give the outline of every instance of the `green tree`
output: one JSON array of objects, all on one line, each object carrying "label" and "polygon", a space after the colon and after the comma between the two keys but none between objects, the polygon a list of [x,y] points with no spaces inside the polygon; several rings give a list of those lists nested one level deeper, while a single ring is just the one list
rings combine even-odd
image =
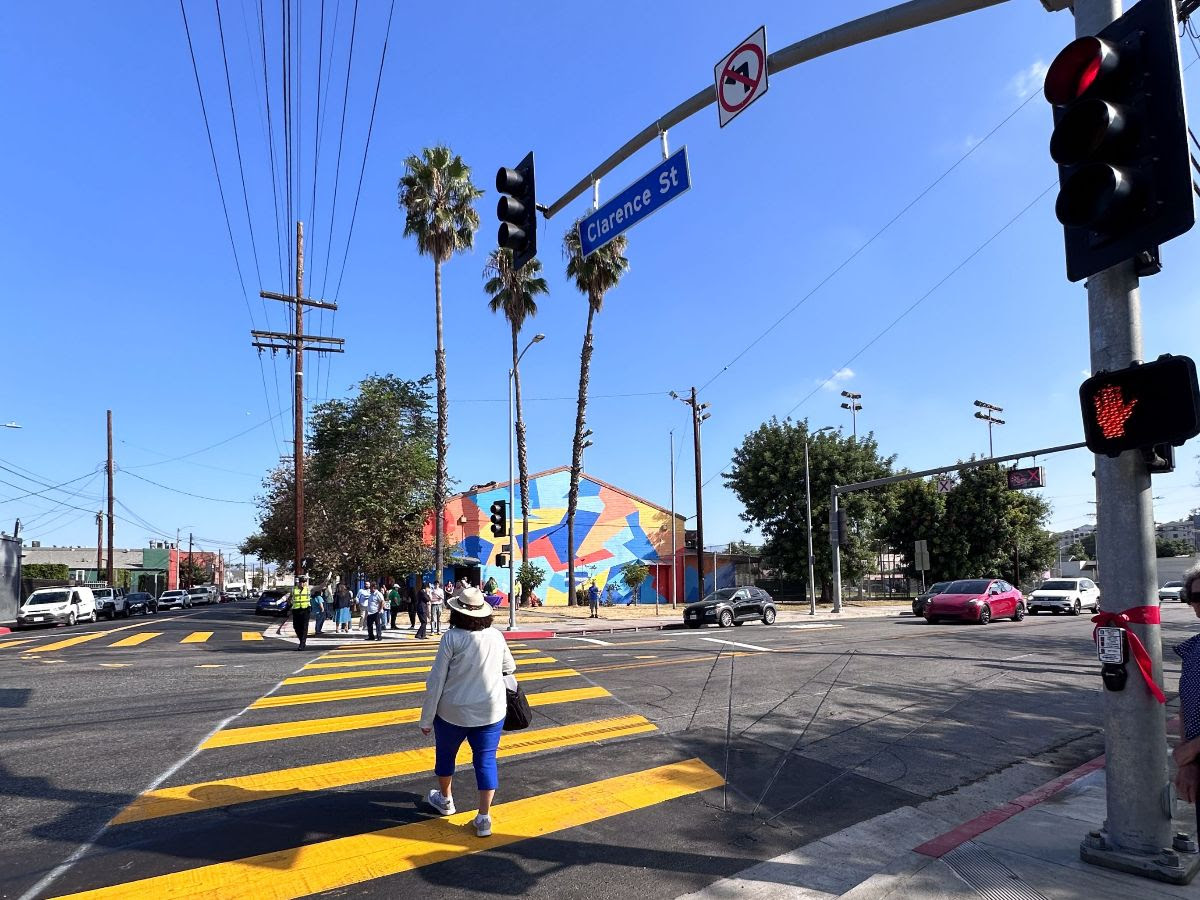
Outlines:
[{"label": "green tree", "polygon": [[1077,541],[1072,544],[1064,551],[1065,555],[1071,559],[1079,561],[1085,560],[1089,558],[1084,545],[1081,541]]},{"label": "green tree", "polygon": [[582,250],[576,221],[566,233],[563,240],[564,253],[567,258],[566,275],[573,279],[577,288],[588,299],[588,311],[582,349],[576,420],[572,446],[572,456],[569,485],[567,516],[568,597],[575,595],[575,546],[574,525],[582,463],[587,395],[593,344],[594,316],[601,311],[606,294],[617,285],[630,266],[624,254],[627,248],[627,238],[619,236],[585,257]]},{"label": "green tree", "polygon": [[208,572],[205,566],[188,555],[181,555],[178,565],[178,577],[179,587],[188,588],[207,583],[209,579]]},{"label": "green tree", "polygon": [[640,598],[640,588],[649,576],[649,569],[642,560],[638,559],[624,565],[621,574],[621,580],[631,591],[631,603],[637,604]]},{"label": "green tree", "polygon": [[[773,418],[745,437],[735,452],[725,482],[743,504],[742,519],[758,527],[764,536],[763,561],[788,579],[807,583],[807,540],[805,494],[804,444],[810,424]],[[890,475],[894,457],[881,457],[874,436],[844,437],[840,430],[810,436],[810,457],[814,562],[814,574],[824,597],[831,590],[832,556],[829,541],[829,502],[831,488]],[[850,523],[850,547],[841,553],[841,571],[847,580],[862,577],[873,560],[871,537],[885,509],[886,491],[859,491],[839,498]]]},{"label": "green tree", "polygon": [[1091,533],[1083,536],[1079,542],[1082,546],[1084,550],[1084,554],[1083,558],[1090,560],[1096,560],[1096,532]]},{"label": "green tree", "polygon": [[534,258],[518,269],[513,268],[513,256],[511,250],[503,248],[492,251],[484,271],[486,280],[484,290],[490,296],[489,307],[492,312],[503,312],[511,330],[513,362],[512,372],[515,401],[516,423],[516,438],[520,485],[522,526],[521,548],[523,557],[528,548],[528,477],[526,437],[523,415],[519,369],[519,334],[526,319],[537,314],[536,296],[548,293],[546,280],[540,276],[541,263]]},{"label": "green tree", "polygon": [[70,577],[70,568],[65,564],[41,563],[32,563],[21,566],[21,575],[26,578],[61,581],[67,581]]},{"label": "green tree", "polygon": [[521,597],[528,601],[532,594],[544,581],[546,577],[546,571],[541,567],[525,559],[521,564],[517,572],[517,581],[521,588]]},{"label": "green tree", "polygon": [[430,256],[434,262],[435,311],[436,329],[435,372],[437,389],[436,474],[433,494],[434,520],[434,570],[438,579],[442,577],[444,557],[444,511],[447,483],[448,417],[442,306],[442,267],[455,253],[470,250],[480,222],[474,203],[484,193],[472,184],[470,168],[446,146],[438,145],[405,159],[405,170],[399,182],[398,201],[405,214],[404,237],[415,237],[419,254]]},{"label": "green tree", "polygon": [[1183,556],[1189,556],[1194,552],[1194,548],[1189,541],[1182,539],[1171,539],[1160,537],[1156,537],[1156,556],[1160,558]]}]

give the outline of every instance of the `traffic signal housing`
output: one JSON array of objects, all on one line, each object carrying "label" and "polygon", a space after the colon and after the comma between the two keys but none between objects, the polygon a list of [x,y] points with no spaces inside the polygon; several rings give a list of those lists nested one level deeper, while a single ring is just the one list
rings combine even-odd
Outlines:
[{"label": "traffic signal housing", "polygon": [[498,500],[491,503],[490,512],[491,532],[494,537],[501,538],[507,536],[508,532],[507,500]]},{"label": "traffic signal housing", "polygon": [[837,509],[837,542],[838,546],[844,549],[850,547],[850,539],[847,514],[844,508]]},{"label": "traffic signal housing", "polygon": [[498,230],[498,245],[511,251],[513,255],[513,269],[518,270],[536,255],[537,249],[536,194],[534,160],[534,155],[532,151],[514,168],[501,167],[496,174],[496,188],[502,194],[497,205],[497,216],[501,223]]},{"label": "traffic signal housing", "polygon": [[1172,0],[1143,0],[1094,36],[1078,38],[1061,51],[1047,71],[1043,95],[1054,107],[1055,124],[1050,143],[1050,154],[1059,167],[1060,187],[1055,214],[1064,226],[1068,280],[1078,281],[1130,258],[1138,260],[1139,275],[1158,272],[1158,245],[1188,231],[1195,223],[1180,56]]},{"label": "traffic signal housing", "polygon": [[1128,450],[1149,450],[1159,445],[1178,446],[1200,433],[1200,394],[1195,363],[1189,357],[1166,355],[1154,361],[1092,376],[1081,385],[1080,394],[1086,445],[1095,453],[1115,457]]}]

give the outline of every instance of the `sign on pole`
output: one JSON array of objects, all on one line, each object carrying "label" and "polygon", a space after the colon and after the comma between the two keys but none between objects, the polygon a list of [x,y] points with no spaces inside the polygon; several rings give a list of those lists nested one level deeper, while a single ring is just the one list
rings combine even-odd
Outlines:
[{"label": "sign on pole", "polygon": [[716,95],[720,126],[723,127],[768,90],[766,37],[765,26],[762,26],[721,60],[714,68]]},{"label": "sign on pole", "polygon": [[588,216],[580,220],[577,226],[582,254],[586,257],[690,189],[690,176],[686,147],[680,149]]},{"label": "sign on pole", "polygon": [[1009,489],[1016,490],[1046,487],[1044,466],[1026,468],[1011,468],[1007,470],[1007,481]]},{"label": "sign on pole", "polygon": [[936,487],[937,493],[944,494],[950,493],[957,485],[957,480],[954,474],[940,474],[936,476]]},{"label": "sign on pole", "polygon": [[915,540],[914,567],[919,571],[924,572],[930,569],[927,540]]}]

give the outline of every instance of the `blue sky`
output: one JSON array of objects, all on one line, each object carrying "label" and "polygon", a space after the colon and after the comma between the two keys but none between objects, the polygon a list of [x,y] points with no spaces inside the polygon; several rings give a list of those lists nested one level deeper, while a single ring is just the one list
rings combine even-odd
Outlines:
[{"label": "blue sky", "polygon": [[[711,544],[743,537],[738,503],[717,477],[742,437],[766,418],[789,414],[850,429],[838,390],[862,392],[860,425],[909,468],[934,467],[987,450],[986,426],[972,417],[976,398],[1004,407],[997,454],[1080,441],[1077,389],[1088,363],[1085,289],[1066,282],[1047,143],[1052,115],[1040,95],[1040,69],[1073,34],[1069,13],[1048,14],[1033,2],[1012,2],[812,61],[772,77],[768,94],[723,130],[712,106],[669,133],[672,149],[687,144],[694,189],[629,233],[631,270],[597,316],[587,470],[666,505],[669,431],[676,433],[678,510],[692,513],[689,411],[666,395],[697,384],[713,415],[704,427],[706,539]],[[234,265],[178,5],[144,2],[8,4],[0,16],[2,94],[6,318],[9,379],[0,417],[24,427],[0,432],[0,528],[20,515],[32,540],[90,545],[102,489],[105,408],[115,411],[119,546],[190,531],[217,548],[251,533],[258,482],[289,442],[289,361],[252,351],[248,329],[284,330],[284,307],[257,299],[258,289],[281,290],[278,242],[291,239],[274,221],[254,2],[223,0],[221,7],[249,201],[243,199],[213,4],[188,0],[189,22],[246,290]],[[328,237],[351,2],[326,1],[326,42],[341,9],[311,214],[319,2],[304,3],[297,195],[310,240],[308,293],[338,299],[338,315],[311,315],[308,329],[346,338],[346,355],[308,364],[311,400],[338,395],[370,372],[417,378],[433,369],[432,266],[403,235],[395,188],[405,155],[443,140],[464,156],[485,189],[476,249],[445,266],[452,475],[462,486],[506,477],[504,322],[487,311],[480,274],[495,233],[493,171],[535,149],[540,202],[550,202],[649,122],[710,82],[715,62],[764,22],[770,51],[886,5],[881,1],[828,4],[527,4],[504,16],[483,4],[449,22],[439,6],[397,6],[344,278],[339,279],[378,71],[387,4],[361,3],[331,241]],[[522,363],[533,471],[568,462],[585,302],[564,277],[560,238],[589,195],[538,231],[551,291],[531,328],[548,336]],[[1166,272],[1142,283],[1146,354],[1196,352],[1197,231],[1165,247]],[[1045,458],[1055,529],[1090,521],[1091,456],[1077,452]],[[1156,519],[1174,519],[1200,503],[1194,445],[1180,449],[1178,472],[1155,479]],[[658,163],[654,143],[601,182],[603,200]],[[278,4],[267,4],[268,54],[277,59]],[[78,477],[62,492],[12,499]],[[243,202],[249,202],[260,266],[256,265]],[[1188,90],[1200,90],[1197,65],[1186,72]],[[855,253],[936,180],[916,204]],[[1198,56],[1185,39],[1184,64]]]}]

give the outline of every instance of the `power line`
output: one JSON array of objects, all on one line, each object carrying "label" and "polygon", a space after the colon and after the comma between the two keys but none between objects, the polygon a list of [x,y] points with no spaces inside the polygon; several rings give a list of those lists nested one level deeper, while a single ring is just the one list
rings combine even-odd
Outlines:
[{"label": "power line", "polygon": [[[281,411],[268,418],[232,435],[207,446],[156,462],[127,467],[123,467],[123,472],[132,469],[138,469],[161,465],[189,458],[227,444],[238,438],[250,433],[277,419],[283,413]],[[148,450],[153,453],[158,451]]]},{"label": "power line", "polygon": [[122,468],[119,471],[134,478],[162,489],[186,496],[207,501],[244,505],[254,505],[252,501],[221,498],[216,498],[197,494],[162,484]]},{"label": "power line", "polygon": [[326,296],[332,240],[340,178],[340,167],[344,143],[345,123],[349,91],[352,61],[355,43],[359,0],[355,0],[353,11],[344,85],[343,102],[339,128],[338,152],[335,164],[334,180],[326,248],[326,258],[324,263],[321,296]]},{"label": "power line", "polygon": [[[62,488],[75,483],[89,477],[94,480],[98,473],[97,469],[85,474],[56,485],[50,486],[38,491],[33,491],[13,497],[5,498],[0,498],[0,503],[6,503],[13,502],[35,496],[40,496],[51,490],[59,490]],[[72,496],[80,496],[72,493],[63,491]]]}]

